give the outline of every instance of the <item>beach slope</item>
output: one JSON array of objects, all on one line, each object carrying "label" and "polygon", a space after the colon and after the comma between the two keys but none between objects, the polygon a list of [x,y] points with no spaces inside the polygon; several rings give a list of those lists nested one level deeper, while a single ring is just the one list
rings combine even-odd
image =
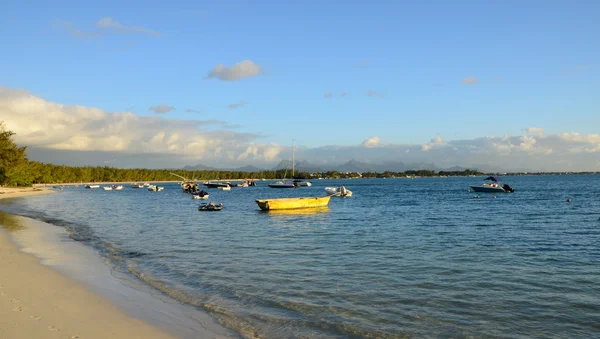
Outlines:
[{"label": "beach slope", "polygon": [[35,256],[21,252],[10,240],[7,233],[0,230],[0,338],[20,339],[43,338],[83,338],[87,339],[122,338],[171,338],[170,336],[139,320],[129,317],[101,297],[94,294],[80,284],[65,277],[48,267],[40,264]]}]

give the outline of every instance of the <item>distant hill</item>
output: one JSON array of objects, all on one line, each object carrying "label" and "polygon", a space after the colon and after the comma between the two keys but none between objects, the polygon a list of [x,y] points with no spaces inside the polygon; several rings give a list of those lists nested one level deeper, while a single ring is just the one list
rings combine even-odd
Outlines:
[{"label": "distant hill", "polygon": [[196,171],[213,170],[218,170],[218,169],[213,167],[201,165],[202,164],[198,164],[196,165],[189,165],[185,166],[182,168],[183,170],[192,171]]},{"label": "distant hill", "polygon": [[[318,172],[324,172],[328,171],[327,169],[317,165],[311,164],[308,161],[305,160],[301,161],[297,161],[295,164],[295,170],[301,172],[307,172],[311,173]],[[289,160],[283,160],[272,169],[277,170],[288,169],[291,170],[292,168],[292,162]]]},{"label": "distant hill", "polygon": [[251,172],[259,172],[264,171],[264,169],[256,167],[257,166],[248,165],[246,166],[241,167],[234,169],[232,169],[232,171]]},{"label": "distant hill", "polygon": [[[380,163],[368,163],[353,159],[347,162],[337,165],[320,165],[312,164],[305,160],[296,162],[295,169],[298,172],[307,172],[311,173],[332,171],[345,172],[357,172],[361,173],[368,172],[375,172],[382,173],[386,171],[397,172],[404,172],[410,170],[457,171],[463,171],[467,169],[472,169],[487,170],[481,165],[468,168],[467,167],[455,166],[447,168],[441,168],[432,163],[416,163],[406,164],[400,161],[391,161]],[[252,165],[248,165],[237,168],[217,168],[199,164],[184,166],[182,170],[195,171],[230,171],[253,172],[260,172],[266,170]],[[291,171],[292,166],[290,160],[282,160],[271,170],[282,170],[287,169]]]}]

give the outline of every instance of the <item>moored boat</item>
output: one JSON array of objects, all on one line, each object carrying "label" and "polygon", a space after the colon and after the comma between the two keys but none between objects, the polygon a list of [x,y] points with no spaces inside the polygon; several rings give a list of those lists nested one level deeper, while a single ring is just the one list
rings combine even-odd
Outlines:
[{"label": "moored boat", "polygon": [[272,210],[300,209],[305,208],[310,208],[323,207],[328,205],[331,196],[326,196],[324,197],[309,197],[287,198],[263,199],[257,199],[256,202],[261,209],[265,211]]},{"label": "moored boat", "polygon": [[293,184],[293,183],[283,180],[272,184],[268,184],[269,187],[274,188],[294,188],[297,186]]},{"label": "moored boat", "polygon": [[193,199],[204,200],[208,199],[209,198],[209,194],[206,191],[202,190],[202,191],[194,193],[192,193]]},{"label": "moored boat", "polygon": [[480,186],[469,186],[474,192],[483,193],[511,193],[515,190],[507,184],[501,185],[502,179],[494,176],[491,176],[484,179],[485,183]]},{"label": "moored boat", "polygon": [[113,190],[113,187],[111,186],[103,186],[102,189],[106,191]]},{"label": "moored boat", "polygon": [[124,189],[124,186],[122,185],[114,185],[112,186],[113,190],[120,190]]},{"label": "moored boat", "polygon": [[165,188],[162,186],[161,186],[152,185],[148,186],[148,191],[161,191]]},{"label": "moored boat", "polygon": [[210,188],[228,187],[231,185],[229,182],[221,182],[207,181],[209,182],[205,182],[204,185]]},{"label": "moored boat", "polygon": [[231,186],[227,185],[228,186],[221,186],[217,187],[218,190],[229,191],[231,190]]},{"label": "moored boat", "polygon": [[91,189],[100,188],[100,185],[94,184],[87,184],[89,185],[85,185],[86,190],[87,189]]},{"label": "moored boat", "polygon": [[296,180],[293,180],[293,184],[299,187],[308,187],[312,186],[312,183],[310,181],[306,181],[298,179],[294,179]]},{"label": "moored boat", "polygon": [[212,202],[208,203],[205,203],[201,204],[198,208],[199,211],[221,211],[223,207],[223,203],[221,203],[217,205]]},{"label": "moored boat", "polygon": [[353,192],[349,190],[343,186],[339,187],[325,187],[325,189],[326,193],[332,196],[351,197]]}]

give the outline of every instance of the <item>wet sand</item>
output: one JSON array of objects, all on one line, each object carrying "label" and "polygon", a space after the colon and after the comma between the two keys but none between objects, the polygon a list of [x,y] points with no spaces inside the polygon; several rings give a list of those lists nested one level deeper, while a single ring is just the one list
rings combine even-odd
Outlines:
[{"label": "wet sand", "polygon": [[[22,339],[39,338],[83,339],[126,338],[233,338],[238,336],[220,325],[206,313],[182,305],[125,276],[113,271],[94,250],[70,239],[64,229],[32,219],[0,212],[0,338]],[[3,188],[0,198],[15,198],[38,194],[51,193],[53,190],[13,189]]]}]

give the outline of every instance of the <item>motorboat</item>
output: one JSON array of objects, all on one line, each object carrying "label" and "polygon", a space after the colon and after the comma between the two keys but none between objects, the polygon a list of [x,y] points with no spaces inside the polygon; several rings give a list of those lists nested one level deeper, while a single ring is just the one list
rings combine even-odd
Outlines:
[{"label": "motorboat", "polygon": [[221,186],[217,187],[218,190],[229,191],[231,190],[231,186],[227,185],[228,186]]},{"label": "motorboat", "polygon": [[111,186],[103,186],[102,189],[106,191],[114,190],[113,189],[113,187]]},{"label": "motorboat", "polygon": [[131,186],[131,188],[144,188],[144,184],[133,183]]},{"label": "motorboat", "polygon": [[100,185],[94,184],[87,184],[89,185],[85,185],[86,190],[87,189],[91,189],[100,188]]},{"label": "motorboat", "polygon": [[297,186],[293,184],[295,183],[284,181],[286,180],[282,180],[272,184],[268,184],[269,187],[274,188],[296,188]]},{"label": "motorboat", "polygon": [[309,181],[304,181],[299,179],[295,179],[294,181],[293,179],[293,184],[299,187],[308,187],[312,186],[312,183]]},{"label": "motorboat", "polygon": [[163,186],[149,185],[148,187],[148,191],[161,191],[165,188]]},{"label": "motorboat", "polygon": [[194,193],[192,193],[193,199],[201,200],[205,200],[209,198],[209,194],[203,190],[202,191]]},{"label": "motorboat", "polygon": [[114,185],[112,186],[113,190],[120,190],[124,189],[124,186],[122,185]]},{"label": "motorboat", "polygon": [[339,187],[325,187],[325,190],[327,194],[332,196],[351,197],[353,192],[349,190],[343,186]]},{"label": "motorboat", "polygon": [[324,207],[328,205],[331,196],[326,196],[324,197],[309,197],[287,198],[265,199],[257,199],[256,202],[261,210],[267,211],[272,210],[283,210],[294,209],[313,208]]},{"label": "motorboat", "polygon": [[231,186],[231,183],[227,182],[221,182],[207,181],[209,182],[204,182],[204,185],[210,188],[228,187]]},{"label": "motorboat", "polygon": [[484,179],[485,182],[480,186],[469,186],[474,192],[485,193],[510,193],[515,192],[513,188],[506,184],[502,184],[502,180],[500,177],[490,176]]},{"label": "motorboat", "polygon": [[215,204],[211,202],[209,203],[205,203],[201,204],[198,208],[199,211],[221,211],[223,207],[223,203]]},{"label": "motorboat", "polygon": [[198,191],[199,186],[196,182],[186,181],[181,183],[180,182],[181,189],[182,187],[183,192],[189,193],[193,193]]}]

